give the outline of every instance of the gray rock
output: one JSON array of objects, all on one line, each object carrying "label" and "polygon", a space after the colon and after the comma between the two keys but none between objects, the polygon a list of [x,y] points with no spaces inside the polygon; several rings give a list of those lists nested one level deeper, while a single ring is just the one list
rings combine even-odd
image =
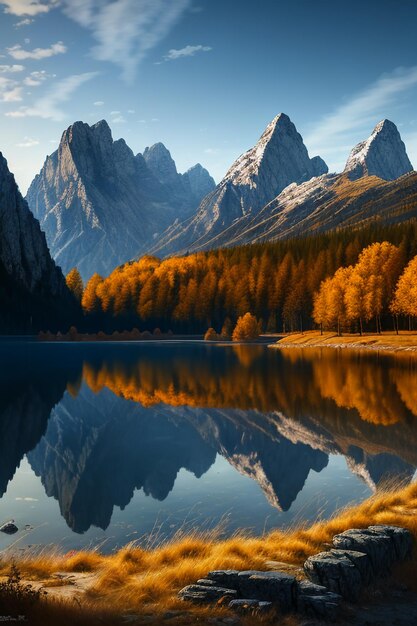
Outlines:
[{"label": "gray rock", "polygon": [[386,119],[377,124],[369,138],[361,142],[354,147],[350,154],[344,170],[352,181],[364,176],[376,176],[385,180],[394,180],[407,173],[413,170],[411,163],[406,152],[406,149],[395,124]]},{"label": "gray rock", "polygon": [[372,580],[374,576],[374,573],[370,557],[365,553],[352,550],[335,549],[331,549],[330,553],[338,558],[343,556],[348,558],[355,566],[359,570],[363,584],[368,585]]},{"label": "gray rock", "polygon": [[333,537],[333,544],[336,548],[341,549],[357,551],[364,553],[369,557],[375,575],[381,575],[387,572],[397,557],[394,543],[389,535],[379,532],[375,532],[369,529],[351,529]]},{"label": "gray rock", "polygon": [[340,595],[349,600],[356,600],[360,593],[363,583],[361,575],[359,570],[353,562],[341,551],[335,551],[329,552],[323,552],[308,558],[304,565],[304,570],[307,576],[313,583],[324,586],[329,590]]},{"label": "gray rock", "polygon": [[196,584],[200,585],[209,586],[216,586],[216,582],[207,578],[203,579],[198,579],[196,582]]},{"label": "gray rock", "polygon": [[307,615],[307,616],[319,619],[334,620],[338,615],[342,599],[340,595],[329,591],[322,595],[303,595],[299,598],[298,607],[298,611]]},{"label": "gray rock", "polygon": [[17,531],[18,533],[18,527],[12,522],[14,521],[10,521],[0,526],[0,532],[11,535],[16,533]]},{"label": "gray rock", "polygon": [[287,611],[291,609],[296,605],[297,591],[297,585],[295,577],[285,573],[277,572],[262,572],[244,571],[239,573],[238,578],[238,592],[241,597],[277,603],[282,611]]},{"label": "gray rock", "polygon": [[233,600],[228,604],[229,608],[237,612],[242,613],[252,612],[253,613],[261,614],[269,612],[273,607],[273,602],[254,600],[256,599],[236,599],[238,600]]},{"label": "gray rock", "polygon": [[221,586],[229,587],[233,588],[237,588],[239,572],[238,570],[215,570],[208,573],[206,578],[213,581],[217,584]]},{"label": "gray rock", "polygon": [[338,614],[342,598],[340,595],[330,591],[324,586],[315,584],[308,580],[303,580],[298,582],[298,588],[297,611],[318,619],[334,620]]},{"label": "gray rock", "polygon": [[407,529],[398,526],[380,525],[373,525],[375,526],[370,526],[368,530],[379,534],[383,534],[389,536],[394,545],[397,560],[404,560],[410,558],[411,556],[413,544],[413,538],[411,532]]},{"label": "gray rock", "polygon": [[196,585],[189,585],[183,588],[178,594],[181,599],[185,601],[189,601],[197,603],[208,603],[219,600],[224,597],[231,599],[237,597],[237,592],[236,590],[215,586],[200,585],[194,584]]}]

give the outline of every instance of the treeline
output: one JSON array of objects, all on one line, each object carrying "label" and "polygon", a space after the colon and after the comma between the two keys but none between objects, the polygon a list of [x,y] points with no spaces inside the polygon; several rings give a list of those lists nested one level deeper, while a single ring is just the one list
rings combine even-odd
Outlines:
[{"label": "treeline", "polygon": [[[386,241],[398,248],[399,273],[417,253],[417,221],[395,225],[384,226],[375,221],[364,229],[339,231],[272,243],[265,243],[204,252],[161,260],[151,256],[123,265],[104,278],[95,273],[84,288],[77,272],[73,272],[68,284],[82,303],[86,328],[108,332],[134,328],[152,330],[157,327],[164,331],[171,329],[177,333],[205,332],[210,326],[220,333],[227,319],[234,326],[239,317],[249,312],[257,318],[263,331],[276,332],[300,330],[314,326],[313,312],[315,295],[326,278],[333,276],[340,267],[355,266],[363,249],[373,243]],[[386,306],[378,313],[381,324],[389,312]],[[368,316],[362,316],[362,327],[370,321]]]},{"label": "treeline", "polygon": [[338,334],[345,328],[350,330],[355,323],[362,335],[364,322],[369,322],[374,319],[377,333],[381,333],[382,329],[381,317],[390,312],[393,316],[395,327],[398,333],[398,317],[403,316],[408,317],[410,329],[412,318],[417,316],[417,255],[412,259],[404,269],[404,250],[387,242],[372,244],[362,251],[356,264],[339,268],[333,276],[324,280],[314,298],[313,320],[323,328],[337,328]]}]

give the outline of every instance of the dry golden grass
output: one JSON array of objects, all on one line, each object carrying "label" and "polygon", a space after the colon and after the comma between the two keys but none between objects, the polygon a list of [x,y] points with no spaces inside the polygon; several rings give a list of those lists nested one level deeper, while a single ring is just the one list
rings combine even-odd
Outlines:
[{"label": "dry golden grass", "polygon": [[[88,572],[93,574],[89,585],[80,598],[80,620],[85,610],[96,616],[110,611],[115,615],[130,613],[141,615],[154,615],[156,622],[167,611],[180,611],[181,615],[173,623],[189,623],[202,622],[216,614],[224,615],[226,610],[222,606],[207,609],[186,605],[177,598],[178,589],[205,576],[209,570],[222,568],[267,570],[269,561],[278,561],[300,566],[307,557],[326,548],[335,534],[354,527],[366,527],[372,524],[393,524],[407,527],[417,540],[417,483],[403,488],[387,490],[374,496],[357,506],[343,510],[330,520],[286,531],[276,530],[260,537],[250,537],[241,534],[223,541],[215,533],[203,535],[196,534],[178,538],[156,548],[146,549],[131,544],[114,554],[104,555],[94,552],[81,552],[68,556],[57,554],[28,554],[16,558],[18,568],[26,580],[49,580],[54,572]],[[399,567],[398,576],[410,580],[417,580],[417,560]],[[4,552],[0,557],[0,575],[5,576],[10,566],[10,555]],[[288,626],[294,618],[289,618]]]},{"label": "dry golden grass", "polygon": [[380,334],[365,333],[361,336],[358,334],[344,334],[340,337],[334,332],[324,332],[321,335],[320,331],[308,331],[303,333],[293,333],[286,336],[272,346],[277,348],[289,346],[304,347],[339,347],[380,349],[389,352],[399,352],[407,349],[407,355],[414,350],[417,351],[417,332],[401,331],[399,335],[392,331],[387,331]]}]

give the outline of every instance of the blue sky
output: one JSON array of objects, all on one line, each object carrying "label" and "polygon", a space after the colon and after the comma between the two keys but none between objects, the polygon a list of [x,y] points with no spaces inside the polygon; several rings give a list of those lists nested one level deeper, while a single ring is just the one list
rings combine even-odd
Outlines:
[{"label": "blue sky", "polygon": [[46,157],[56,149],[62,131],[73,121],[95,122],[107,118],[115,138],[124,137],[135,153],[160,140],[170,149],[180,172],[200,161],[218,181],[238,155],[254,144],[270,120],[281,110],[289,115],[301,133],[311,155],[320,154],[334,171],[342,168],[352,145],[367,137],[380,119],[387,117],[398,125],[413,164],[417,164],[417,49],[415,42],[417,23],[417,2],[413,0],[352,0],[348,3],[335,0],[115,0],[0,0],[0,147],[24,192]]}]

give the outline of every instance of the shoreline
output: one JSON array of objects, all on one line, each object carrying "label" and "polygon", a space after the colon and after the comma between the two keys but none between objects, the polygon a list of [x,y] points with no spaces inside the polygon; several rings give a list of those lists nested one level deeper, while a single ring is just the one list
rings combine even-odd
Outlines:
[{"label": "shoreline", "polygon": [[[193,624],[197,622],[223,624],[229,623],[234,614],[223,605],[196,605],[183,602],[178,596],[179,590],[206,576],[208,571],[223,569],[240,570],[283,571],[303,579],[302,565],[307,558],[328,549],[334,535],[352,528],[366,528],[373,524],[397,525],[408,529],[417,541],[417,484],[413,483],[405,487],[399,484],[372,496],[360,504],[342,509],[332,518],[284,531],[274,530],[263,536],[239,535],[224,540],[215,533],[195,533],[179,536],[158,547],[141,547],[133,542],[113,554],[104,555],[95,550],[84,550],[61,554],[53,551],[27,552],[12,555],[8,549],[0,553],[0,584],[6,580],[13,562],[19,571],[23,584],[46,591],[49,599],[39,602],[37,615],[29,613],[30,623],[45,626],[59,622],[64,626],[101,624],[105,626],[124,623],[124,618],[130,615],[132,624],[152,623]],[[394,579],[414,592],[417,588],[415,573],[417,565],[415,551],[411,560],[395,567]],[[283,626],[293,626],[304,621],[293,614],[280,620]],[[262,618],[261,624],[277,624],[276,617],[273,613]],[[233,623],[244,625],[253,623],[250,616],[238,618]]]},{"label": "shoreline", "polygon": [[269,344],[269,348],[276,349],[299,348],[297,349],[316,348],[349,349],[359,351],[368,351],[388,353],[392,354],[403,353],[417,353],[417,332],[409,331],[403,331],[398,335],[391,331],[384,332],[380,335],[371,333],[360,335],[345,334],[341,336],[331,332],[325,332],[321,335],[320,331],[305,331],[307,332],[290,334],[273,344]]}]

